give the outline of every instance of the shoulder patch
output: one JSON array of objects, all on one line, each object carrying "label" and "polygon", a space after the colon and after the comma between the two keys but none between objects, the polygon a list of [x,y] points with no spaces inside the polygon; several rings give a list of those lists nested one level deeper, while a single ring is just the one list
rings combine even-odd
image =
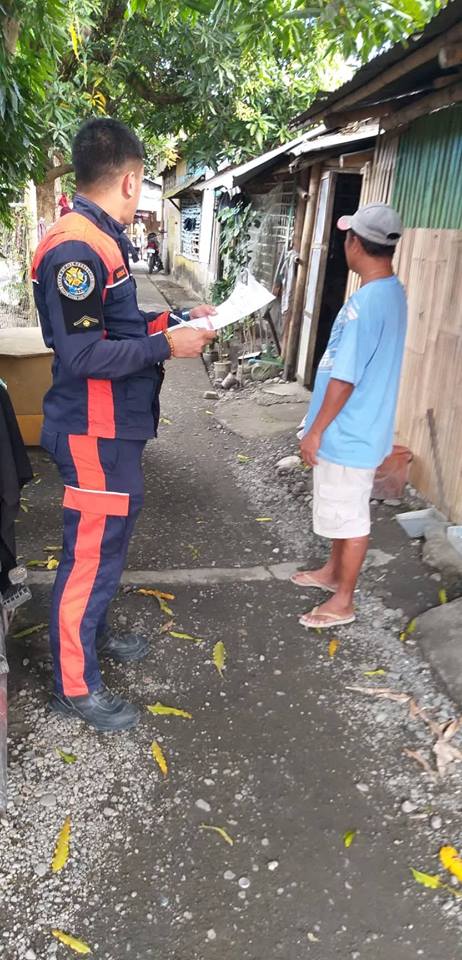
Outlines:
[{"label": "shoulder patch", "polygon": [[71,261],[62,265],[57,272],[57,284],[59,292],[64,296],[71,300],[80,301],[88,298],[94,290],[96,282],[94,274],[88,264],[78,261]]},{"label": "shoulder patch", "polygon": [[90,261],[70,261],[55,266],[56,281],[65,329],[67,334],[81,334],[99,331],[100,335],[104,328],[104,321],[102,297],[95,274],[95,264]]}]

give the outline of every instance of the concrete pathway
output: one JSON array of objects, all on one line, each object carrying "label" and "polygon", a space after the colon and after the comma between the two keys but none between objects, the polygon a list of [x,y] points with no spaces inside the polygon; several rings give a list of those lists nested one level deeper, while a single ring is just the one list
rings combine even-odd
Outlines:
[{"label": "concrete pathway", "polygon": [[[372,567],[361,589],[359,623],[328,636],[302,631],[297,616],[320,597],[296,589],[285,579],[296,564],[320,551],[309,532],[306,502],[297,501],[293,512],[274,471],[258,474],[270,443],[243,440],[221,428],[203,394],[209,383],[200,361],[168,363],[160,435],[146,449],[146,506],[131,549],[125,584],[114,603],[114,622],[146,632],[152,643],[149,660],[129,669],[105,665],[106,682],[143,706],[141,727],[126,736],[104,737],[45,714],[51,679],[45,628],[49,599],[49,574],[35,576],[34,603],[22,609],[16,628],[39,627],[11,644],[11,803],[2,828],[0,863],[0,955],[8,960],[71,956],[50,934],[57,927],[89,942],[95,956],[111,960],[367,960],[456,960],[461,942],[461,907],[449,889],[430,890],[413,882],[410,866],[437,875],[439,846],[460,840],[462,797],[457,776],[438,784],[402,753],[405,746],[430,752],[432,740],[424,724],[409,715],[407,704],[381,700],[350,689],[356,685],[408,690],[438,717],[450,715],[451,705],[437,687],[414,645],[400,644],[401,616],[373,593],[374,580],[384,579],[386,567]],[[41,482],[28,488],[28,513],[21,517],[18,533],[25,559],[41,558],[59,542],[60,485],[53,466],[38,452],[34,463]],[[49,871],[56,839],[67,815],[72,822],[71,857],[61,873]],[[160,610],[155,596],[135,592],[135,585],[171,591],[170,612]],[[145,707],[159,702],[187,711],[192,719],[152,715]],[[168,778],[161,775],[150,752],[153,740],[162,748],[169,766]],[[223,642],[227,656],[222,679],[213,661],[213,650]],[[149,280],[139,277],[143,305],[151,306]],[[64,763],[56,748],[73,753],[76,763]]]}]

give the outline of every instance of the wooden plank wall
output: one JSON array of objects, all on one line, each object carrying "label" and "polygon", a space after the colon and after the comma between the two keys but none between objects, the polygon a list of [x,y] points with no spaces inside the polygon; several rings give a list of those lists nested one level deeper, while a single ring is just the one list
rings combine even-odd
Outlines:
[{"label": "wooden plank wall", "polygon": [[428,499],[440,506],[426,414],[429,407],[434,409],[446,494],[452,521],[462,522],[462,230],[405,229],[398,253],[397,271],[408,292],[409,318],[397,420],[397,442],[408,446],[415,455],[410,481]]},{"label": "wooden plank wall", "polygon": [[[363,179],[360,200],[360,206],[375,202],[389,202],[393,187],[395,165],[399,138],[395,135],[383,135],[378,137],[373,162],[366,163],[363,169]],[[347,284],[345,300],[359,288],[360,282],[359,276],[350,271]]]}]

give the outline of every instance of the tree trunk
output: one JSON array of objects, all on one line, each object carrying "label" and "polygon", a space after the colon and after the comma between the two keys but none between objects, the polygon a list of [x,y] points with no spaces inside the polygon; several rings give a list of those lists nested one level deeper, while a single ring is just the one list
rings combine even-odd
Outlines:
[{"label": "tree trunk", "polygon": [[51,225],[57,218],[57,201],[61,193],[61,183],[59,178],[52,181],[46,181],[36,185],[37,197],[37,214],[39,221],[42,217],[47,227]]}]

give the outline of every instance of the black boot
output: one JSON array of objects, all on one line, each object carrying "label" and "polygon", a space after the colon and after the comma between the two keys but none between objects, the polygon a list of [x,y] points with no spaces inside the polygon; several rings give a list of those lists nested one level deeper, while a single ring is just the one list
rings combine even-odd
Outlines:
[{"label": "black boot", "polygon": [[96,643],[98,655],[103,658],[109,658],[121,663],[140,660],[146,657],[149,651],[149,644],[146,638],[134,633],[129,633],[125,634],[115,631],[111,628],[107,627],[97,637]]},{"label": "black boot", "polygon": [[124,700],[119,695],[111,693],[106,687],[102,686],[99,690],[83,696],[69,697],[59,693],[54,693],[50,702],[51,710],[69,718],[81,719],[100,732],[120,731],[130,729],[138,723],[140,715],[138,708]]}]

